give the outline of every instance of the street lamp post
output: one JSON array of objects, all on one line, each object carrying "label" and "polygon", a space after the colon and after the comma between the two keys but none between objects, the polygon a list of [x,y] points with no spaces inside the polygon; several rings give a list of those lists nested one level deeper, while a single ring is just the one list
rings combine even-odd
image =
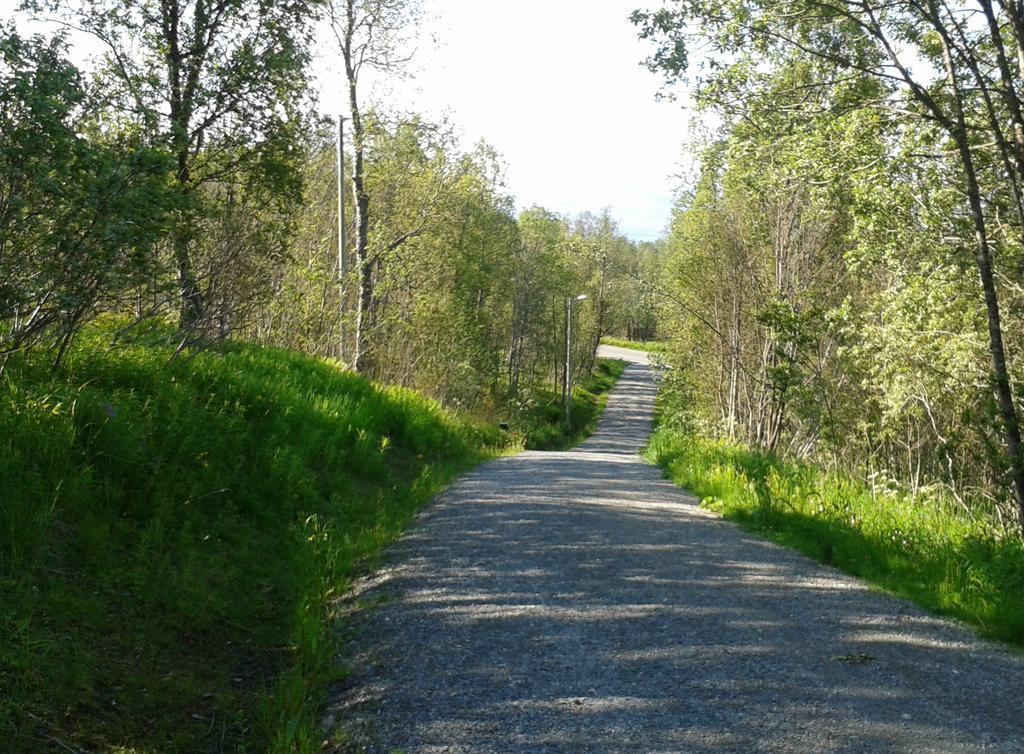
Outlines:
[{"label": "street lamp post", "polygon": [[565,337],[566,343],[565,368],[564,381],[565,405],[565,416],[567,425],[571,425],[572,376],[572,368],[571,349],[572,341],[571,337],[572,327],[572,316],[573,304],[577,301],[582,301],[587,298],[587,294],[581,294],[576,297],[566,299],[566,333]]}]

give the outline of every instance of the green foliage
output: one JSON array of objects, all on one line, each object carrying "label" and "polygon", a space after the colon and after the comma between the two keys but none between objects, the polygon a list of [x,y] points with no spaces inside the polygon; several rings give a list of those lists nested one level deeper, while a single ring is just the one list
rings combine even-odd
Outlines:
[{"label": "green foliage", "polygon": [[[747,52],[731,70],[705,80],[704,105],[718,108],[721,96],[733,102],[719,137],[700,148],[701,169],[696,183],[675,208],[662,277],[667,295],[658,327],[670,343],[665,356],[674,369],[665,382],[661,420],[675,427],[733,439],[791,457],[812,458],[855,475],[886,474],[913,492],[939,484],[964,503],[988,510],[992,498],[1003,502],[1003,516],[1014,516],[1006,484],[1007,462],[992,394],[990,342],[981,288],[965,248],[972,233],[963,212],[962,191],[950,183],[947,163],[921,160],[943,140],[935,124],[906,121],[871,106],[887,90],[866,72],[852,72],[805,51]],[[1007,275],[1000,295],[1018,312],[1019,286]],[[1021,341],[1017,315],[1003,319],[1003,334],[1010,345]],[[1005,242],[1006,253],[1012,257],[1016,242]]]},{"label": "green foliage", "polygon": [[103,306],[107,306],[154,273],[156,242],[165,234],[174,200],[167,178],[170,163],[165,153],[148,147],[130,131],[94,130],[96,116],[94,100],[79,71],[67,60],[65,39],[22,38],[8,24],[0,24],[0,287],[0,354],[24,348],[45,337],[66,342]]},{"label": "green foliage", "polygon": [[967,512],[947,494],[937,491],[912,497],[881,475],[864,482],[842,474],[827,473],[810,464],[789,462],[736,445],[664,428],[654,434],[647,453],[650,460],[662,466],[674,481],[700,497],[703,505],[746,528],[910,599],[929,609],[965,620],[985,635],[1024,645],[1024,543],[989,516]]},{"label": "green foliage", "polygon": [[[484,143],[465,153],[457,149],[449,127],[413,117],[392,122],[372,112],[365,117],[367,189],[372,207],[368,243],[373,293],[363,345],[372,351],[368,373],[380,380],[421,390],[451,407],[497,416],[506,414],[506,402],[527,402],[534,408],[551,400],[550,389],[563,383],[566,299],[586,292],[588,299],[573,306],[573,363],[579,380],[593,368],[599,331],[646,327],[623,302],[635,299],[633,288],[622,286],[621,264],[631,263],[640,252],[619,234],[609,214],[581,216],[572,222],[538,206],[515,216],[512,199],[504,192],[501,159]],[[322,355],[337,355],[340,334],[337,313],[341,307],[336,279],[336,194],[333,144],[325,133],[306,158],[307,199],[294,219],[296,231],[276,272],[275,295],[238,334],[272,344]],[[347,285],[345,329],[348,355],[353,351],[358,273],[352,270]]]},{"label": "green foliage", "polygon": [[[375,125],[374,158],[366,173],[376,217],[370,240],[378,265],[375,311],[376,326],[370,345],[379,355],[374,372],[377,378],[422,389],[450,406],[474,408],[501,391],[503,358],[509,332],[514,260],[511,250],[519,242],[510,201],[501,188],[501,164],[485,144],[464,155],[453,148],[451,132],[416,120],[398,124],[391,130]],[[404,239],[401,245],[393,248],[396,239]]]},{"label": "green foliage", "polygon": [[587,288],[594,292],[595,325],[599,335],[623,336],[629,340],[652,340],[656,337],[658,296],[656,287],[664,248],[663,242],[633,242],[619,234],[618,226],[611,216],[610,208],[604,208],[600,214],[583,213],[573,221],[571,242],[575,253],[590,260],[590,269],[583,273],[589,276]]},{"label": "green foliage", "polygon": [[56,740],[78,749],[140,751],[319,750],[315,717],[321,692],[336,672],[328,625],[335,596],[455,473],[492,454],[503,439],[495,428],[479,428],[405,389],[376,386],[323,361],[272,349],[233,344],[174,362],[162,345],[110,349],[108,332],[91,329],[69,355],[65,373],[52,378],[46,366],[23,358],[10,365],[0,396],[0,632],[9,639],[0,645],[0,718],[8,752],[37,752]]},{"label": "green foliage", "polygon": [[[242,272],[249,259],[229,254],[209,255],[210,248],[197,249],[197,243],[208,241],[211,225],[223,228],[219,195],[233,191],[272,204],[299,191],[295,153],[303,135],[308,94],[307,72],[312,23],[321,6],[316,2],[265,3],[258,0],[234,0],[211,5],[204,3],[156,3],[146,0],[24,0],[27,9],[45,12],[104,43],[96,74],[103,100],[102,128],[132,129],[148,144],[159,146],[171,156],[162,176],[174,185],[178,202],[172,219],[164,261],[177,273],[170,282],[177,285],[183,329],[213,330],[215,321],[222,336],[228,328],[223,310],[239,295],[220,275],[207,280],[210,271],[236,265]],[[157,298],[168,279],[158,278],[146,293]],[[264,218],[256,202],[249,209],[249,223]],[[246,250],[258,258],[260,247],[253,244]],[[207,312],[207,298],[213,299],[214,312]],[[251,284],[258,275],[239,275]]]},{"label": "green foliage", "polygon": [[667,293],[659,328],[673,343],[666,353],[676,371],[689,373],[672,381],[687,386],[694,400],[685,407],[702,426],[767,449],[816,445],[831,417],[823,396],[830,391],[837,372],[835,356],[844,335],[836,312],[851,289],[844,263],[850,217],[851,191],[849,173],[856,155],[883,150],[875,120],[861,112],[846,113],[834,104],[835,89],[815,82],[819,71],[799,57],[767,72],[743,71],[742,81],[730,82],[745,99],[746,115],[727,125],[721,138],[703,148],[699,178],[692,191],[682,197],[674,213],[662,274]]},{"label": "green foliage", "polygon": [[566,424],[564,402],[561,395],[542,389],[523,397],[510,424],[510,435],[527,449],[538,450],[565,450],[581,442],[593,432],[606,404],[607,396],[627,366],[627,362],[611,359],[597,359],[595,372],[580,385],[574,386],[570,416],[571,424]]},{"label": "green foliage", "polygon": [[[657,49],[647,64],[670,84],[693,83],[699,106],[720,114],[723,126],[703,153],[702,175],[673,225],[674,258],[667,266],[683,322],[675,326],[676,358],[712,353],[695,373],[692,412],[708,430],[749,440],[754,446],[835,461],[860,474],[887,472],[912,490],[938,483],[969,506],[1000,502],[1003,516],[1024,526],[1024,462],[1021,457],[1018,382],[1023,369],[1024,165],[1018,143],[1024,130],[1024,98],[1020,76],[1005,52],[1024,48],[1024,28],[1009,5],[983,5],[985,23],[969,24],[957,6],[867,1],[856,5],[828,0],[678,0],[660,11],[635,13],[632,20]],[[758,273],[758,261],[800,245],[819,248],[796,277],[781,263],[773,276]],[[691,65],[694,50],[701,51],[701,65]]]}]

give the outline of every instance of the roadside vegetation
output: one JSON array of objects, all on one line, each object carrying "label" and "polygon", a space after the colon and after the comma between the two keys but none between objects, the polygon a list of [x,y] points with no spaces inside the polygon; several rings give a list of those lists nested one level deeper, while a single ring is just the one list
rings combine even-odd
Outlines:
[{"label": "roadside vegetation", "polygon": [[526,407],[520,412],[518,421],[512,422],[511,431],[522,435],[525,449],[546,450],[564,450],[582,442],[593,432],[606,404],[608,394],[624,371],[627,365],[625,361],[610,359],[598,359],[595,364],[595,370],[582,384],[574,387],[570,413],[571,425],[565,423],[564,397],[551,391],[538,397],[539,403]]},{"label": "roadside vegetation", "polygon": [[1024,26],[1012,5],[981,3],[978,25],[959,6],[869,0],[854,4],[833,0],[712,0],[695,4],[668,0],[632,14],[638,33],[652,43],[648,67],[663,76],[668,92],[685,85],[706,124],[689,145],[695,168],[693,179],[681,188],[652,287],[660,292],[657,337],[666,342],[658,434],[651,443],[650,457],[722,515],[931,608],[970,621],[984,634],[1020,644],[1024,639],[1024,455],[1021,438],[1021,381],[1024,371],[1024,79],[1006,51],[1024,49]]},{"label": "roadside vegetation", "polygon": [[49,750],[194,751],[267,749],[309,751],[319,744],[312,739],[319,694],[336,671],[328,629],[329,603],[380,548],[397,536],[415,510],[459,472],[503,449],[498,428],[477,425],[408,390],[377,386],[324,360],[238,343],[169,363],[173,348],[140,345],[112,350],[102,334],[86,333],[68,355],[66,372],[55,378],[34,362],[10,364],[0,394],[0,634],[0,713],[8,752]]},{"label": "roadside vegetation", "polygon": [[712,440],[669,429],[657,430],[647,451],[649,460],[662,466],[671,479],[701,498],[703,506],[753,531],[942,614],[956,617],[976,627],[982,635],[1024,646],[1024,543],[989,513],[964,507],[940,489],[909,496],[896,482],[878,474],[866,482],[844,473],[828,473],[810,464],[784,460],[720,440]]}]

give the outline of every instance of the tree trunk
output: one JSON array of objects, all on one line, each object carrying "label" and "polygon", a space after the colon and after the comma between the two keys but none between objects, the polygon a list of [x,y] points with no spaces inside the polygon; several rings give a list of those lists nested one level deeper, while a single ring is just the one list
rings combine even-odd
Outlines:
[{"label": "tree trunk", "polygon": [[[179,323],[181,331],[189,331],[198,326],[204,315],[204,299],[197,280],[192,269],[191,256],[191,246],[192,234],[190,224],[190,218],[186,212],[178,217],[172,240],[178,277],[178,285],[180,300],[180,316]],[[178,166],[177,179],[181,192],[186,195],[190,190],[190,176],[188,160],[188,144],[178,144]]]},{"label": "tree trunk", "polygon": [[1021,437],[1019,423],[1013,399],[1012,381],[1008,370],[1003,340],[999,302],[992,269],[991,252],[986,229],[980,192],[965,131],[961,132],[956,140],[963,164],[969,202],[975,233],[975,257],[984,292],[989,338],[989,349],[993,367],[994,387],[1001,417],[1014,498],[1020,522],[1024,525],[1024,465],[1021,458]]},{"label": "tree trunk", "polygon": [[[189,137],[191,122],[191,106],[183,81],[183,67],[186,61],[180,43],[180,8],[177,3],[162,4],[162,31],[167,43],[166,61],[170,93],[170,136],[173,153],[176,158],[176,182],[184,199],[192,192],[190,169],[190,150]],[[191,247],[192,231],[187,208],[185,213],[179,214],[172,237],[172,242],[177,270],[180,301],[180,328],[185,332],[197,326],[204,314],[203,298],[191,265]]]},{"label": "tree trunk", "polygon": [[993,368],[994,388],[1002,422],[1013,495],[1020,524],[1024,527],[1024,465],[1021,458],[1021,437],[1019,423],[1013,399],[1013,390],[1006,360],[997,290],[994,281],[991,250],[984,213],[984,209],[962,104],[962,94],[948,44],[944,44],[947,76],[953,92],[954,120],[948,125],[958,151],[964,176],[970,211],[975,233],[975,259],[983,288],[989,337],[989,349]]},{"label": "tree trunk", "polygon": [[352,56],[352,40],[356,22],[354,2],[350,0],[346,3],[346,24],[342,51],[348,84],[349,101],[353,131],[353,143],[354,157],[351,176],[355,211],[355,237],[354,241],[355,263],[358,279],[357,312],[352,365],[356,372],[365,374],[371,369],[372,361],[368,342],[375,296],[373,273],[373,261],[368,252],[369,198],[364,179],[364,128],[358,103],[357,81],[358,77],[357,63]]},{"label": "tree trunk", "polygon": [[178,284],[180,300],[180,317],[179,321],[181,330],[190,330],[197,326],[203,317],[203,298],[198,283],[191,269],[191,264],[189,234],[180,228],[174,235],[173,241],[178,277]]}]

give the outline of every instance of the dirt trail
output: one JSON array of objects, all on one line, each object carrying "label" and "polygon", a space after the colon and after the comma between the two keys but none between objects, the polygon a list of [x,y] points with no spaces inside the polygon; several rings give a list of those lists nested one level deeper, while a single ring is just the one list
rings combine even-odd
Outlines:
[{"label": "dirt trail", "polygon": [[470,473],[426,510],[408,535],[389,552],[388,566],[362,585],[351,621],[354,674],[335,691],[324,725],[341,727],[354,745],[375,752],[482,754],[560,752],[1024,752],[1024,658],[894,598],[873,592],[854,579],[749,535],[698,508],[696,501],[635,455],[649,433],[655,390],[648,366],[631,365],[613,393],[597,434],[569,453],[530,452],[489,463]]}]

